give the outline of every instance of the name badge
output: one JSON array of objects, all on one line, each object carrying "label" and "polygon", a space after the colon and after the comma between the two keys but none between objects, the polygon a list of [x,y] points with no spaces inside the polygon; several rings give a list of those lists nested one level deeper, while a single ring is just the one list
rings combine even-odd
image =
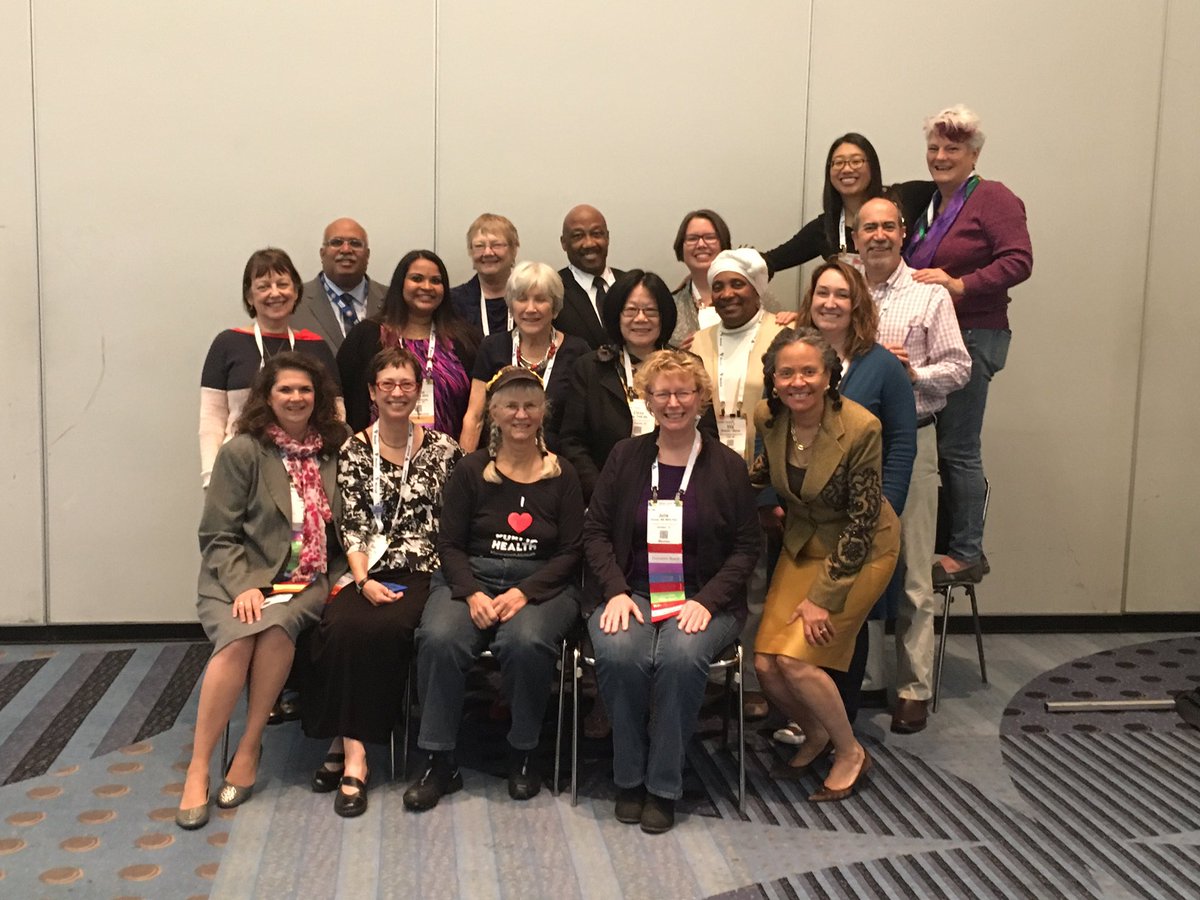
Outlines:
[{"label": "name badge", "polygon": [[668,545],[682,547],[683,528],[682,519],[682,505],[672,499],[668,498],[647,504],[647,539],[649,545]]},{"label": "name badge", "polygon": [[632,419],[632,427],[631,436],[635,437],[652,432],[656,426],[656,422],[646,406],[644,399],[636,398],[628,402]]},{"label": "name badge", "polygon": [[427,378],[422,384],[419,398],[411,418],[414,423],[427,428],[433,428],[435,412],[433,383]]},{"label": "name badge", "polygon": [[747,419],[742,416],[719,416],[718,421],[718,432],[721,443],[733,450],[741,456],[745,456],[747,445]]}]

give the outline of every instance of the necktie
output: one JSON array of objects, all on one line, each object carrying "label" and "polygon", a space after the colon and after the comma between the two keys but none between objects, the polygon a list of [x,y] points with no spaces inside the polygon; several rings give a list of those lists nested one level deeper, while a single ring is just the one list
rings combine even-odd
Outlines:
[{"label": "necktie", "polygon": [[343,326],[344,333],[348,334],[353,327],[358,324],[359,318],[354,307],[352,297],[348,294],[342,293],[334,296],[333,300],[339,311]]},{"label": "necktie", "polygon": [[603,322],[603,306],[607,292],[606,284],[600,276],[595,276],[593,283],[596,291],[595,300],[595,307],[598,318]]}]

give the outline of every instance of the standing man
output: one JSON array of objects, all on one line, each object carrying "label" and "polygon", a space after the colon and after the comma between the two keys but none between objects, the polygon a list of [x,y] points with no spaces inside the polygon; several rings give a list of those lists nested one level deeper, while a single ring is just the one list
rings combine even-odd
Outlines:
[{"label": "standing man", "polygon": [[519,247],[519,235],[513,223],[504,216],[484,212],[472,223],[467,232],[467,250],[476,274],[468,281],[453,288],[450,292],[451,303],[460,316],[480,330],[485,337],[496,332],[510,331],[513,326],[505,298],[506,284],[515,264]]},{"label": "standing man", "polygon": [[564,220],[560,241],[570,264],[559,272],[564,285],[564,299],[563,308],[554,322],[555,327],[568,334],[582,338],[593,350],[611,341],[603,326],[601,313],[608,290],[623,272],[607,267],[609,234],[605,217],[590,205],[579,205],[570,210]]},{"label": "standing man", "polygon": [[370,280],[366,274],[370,251],[366,232],[354,219],[340,217],[326,227],[319,253],[323,272],[303,286],[301,299],[292,319],[293,328],[305,328],[322,336],[336,354],[346,334],[361,320],[376,314],[381,310],[387,286]]},{"label": "standing man", "polygon": [[917,283],[900,253],[906,236],[899,205],[886,197],[866,201],[859,211],[854,238],[864,263],[866,278],[879,313],[879,340],[905,364],[913,386],[918,420],[917,449],[905,508],[902,517],[902,560],[905,571],[896,620],[897,698],[890,729],[897,733],[916,733],[926,727],[928,702],[932,695],[935,641],[934,630],[935,615],[931,565],[935,545],[939,478],[935,418],[945,405],[948,394],[964,386],[970,378],[971,360],[964,344],[950,294],[943,286]]}]

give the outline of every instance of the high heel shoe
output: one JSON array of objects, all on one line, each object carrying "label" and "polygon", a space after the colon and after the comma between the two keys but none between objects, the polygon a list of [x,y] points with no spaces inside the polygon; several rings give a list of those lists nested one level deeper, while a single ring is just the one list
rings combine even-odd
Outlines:
[{"label": "high heel shoe", "polygon": [[[230,783],[226,777],[223,781],[217,795],[216,806],[222,809],[231,809],[241,805],[252,797],[255,786],[254,781],[248,786],[240,786]],[[256,770],[261,762],[262,752],[262,744],[260,743],[256,765]],[[232,765],[232,759],[225,773],[228,777],[228,772]]]},{"label": "high heel shoe", "polygon": [[872,766],[872,759],[864,749],[864,758],[857,774],[849,786],[843,789],[831,789],[825,786],[819,791],[809,796],[809,801],[817,803],[839,801],[847,798],[853,794],[863,781]]},{"label": "high heel shoe", "polygon": [[203,827],[208,823],[210,816],[210,795],[207,786],[204,803],[199,806],[188,808],[178,808],[175,813],[175,822],[178,827],[185,830],[195,830]]},{"label": "high heel shoe", "polygon": [[[324,764],[315,771],[310,782],[312,791],[316,793],[327,793],[336,790],[344,773],[344,767],[345,753],[331,753],[326,754]],[[331,764],[343,764],[333,770],[327,766]]]}]

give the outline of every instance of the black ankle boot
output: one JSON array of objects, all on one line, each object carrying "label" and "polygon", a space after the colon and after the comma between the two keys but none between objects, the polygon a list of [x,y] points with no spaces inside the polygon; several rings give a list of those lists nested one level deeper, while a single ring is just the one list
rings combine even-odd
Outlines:
[{"label": "black ankle boot", "polygon": [[406,808],[413,811],[422,811],[434,808],[442,796],[456,792],[464,787],[461,775],[451,751],[436,751],[430,753],[428,762],[421,775],[408,787],[403,796],[403,801]]},{"label": "black ankle boot", "polygon": [[534,767],[531,759],[533,751],[524,751],[509,747],[508,783],[508,791],[511,798],[515,800],[527,800],[537,795],[540,791],[542,785],[540,777]]}]

